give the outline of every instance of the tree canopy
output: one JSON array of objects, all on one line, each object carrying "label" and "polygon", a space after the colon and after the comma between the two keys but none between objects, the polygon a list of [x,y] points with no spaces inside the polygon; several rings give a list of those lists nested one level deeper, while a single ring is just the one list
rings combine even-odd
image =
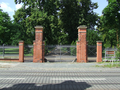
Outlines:
[{"label": "tree canopy", "polygon": [[[77,27],[80,25],[87,25],[89,29],[93,29],[95,25],[97,25],[96,21],[98,20],[98,15],[94,12],[92,11],[98,7],[96,3],[91,2],[91,0],[15,0],[15,3],[18,4],[22,3],[23,5],[23,7],[15,12],[14,18],[14,22],[20,25],[21,26],[20,31],[23,32],[23,40],[25,40],[27,44],[28,43],[32,43],[32,39],[33,41],[34,39],[34,27],[37,25],[42,25],[44,28],[44,39],[47,44],[60,44],[58,43],[67,44],[71,44],[72,42],[77,40]],[[31,42],[28,41],[30,41],[31,39]],[[27,39],[28,38],[30,39]]]},{"label": "tree canopy", "polygon": [[[104,8],[103,12],[103,16],[100,17],[100,21],[99,26],[100,24],[99,31],[101,32],[103,40],[104,40],[105,43],[105,47],[107,45],[107,46],[112,47],[112,46],[116,46],[116,43],[119,41],[120,37],[120,0],[108,0],[108,5]],[[109,45],[106,44],[111,44]]]}]

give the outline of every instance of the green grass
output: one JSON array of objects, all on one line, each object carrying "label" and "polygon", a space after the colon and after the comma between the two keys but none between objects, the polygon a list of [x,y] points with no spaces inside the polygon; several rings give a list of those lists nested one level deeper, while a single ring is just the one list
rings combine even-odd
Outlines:
[{"label": "green grass", "polygon": [[[6,48],[4,51],[5,54],[19,54],[19,49],[15,48],[17,49],[11,48]],[[3,49],[0,49],[0,54],[3,54]]]},{"label": "green grass", "polygon": [[120,62],[116,61],[117,62],[99,62],[100,65],[96,65],[96,67],[102,67],[107,68],[105,67],[110,68],[120,68]]},{"label": "green grass", "polygon": [[30,53],[28,54],[24,54],[24,56],[32,56],[34,55]]},{"label": "green grass", "polygon": [[120,68],[120,64],[112,64],[114,65],[110,64],[106,64],[108,65],[103,65],[103,67],[105,67],[114,68],[112,67]]}]

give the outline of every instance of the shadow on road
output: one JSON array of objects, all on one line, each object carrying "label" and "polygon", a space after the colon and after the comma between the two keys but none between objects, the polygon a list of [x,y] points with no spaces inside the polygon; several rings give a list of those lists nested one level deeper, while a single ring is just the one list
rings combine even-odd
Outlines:
[{"label": "shadow on road", "polygon": [[29,83],[26,83],[16,84],[11,87],[7,88],[0,89],[1,90],[84,90],[92,86],[90,85],[85,82],[81,82],[69,81],[65,81],[65,82],[58,84],[46,84],[48,85],[39,84],[31,83],[33,84]]}]

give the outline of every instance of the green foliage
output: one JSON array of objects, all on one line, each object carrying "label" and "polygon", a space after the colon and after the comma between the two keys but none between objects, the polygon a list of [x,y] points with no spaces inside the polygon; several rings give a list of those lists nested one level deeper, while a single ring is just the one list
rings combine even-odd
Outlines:
[{"label": "green foliage", "polygon": [[9,41],[10,35],[9,35],[11,31],[11,29],[10,31],[11,23],[9,15],[5,12],[2,11],[2,9],[0,9],[0,44],[7,44],[11,41]]},{"label": "green foliage", "polygon": [[98,7],[97,4],[98,3],[92,3],[91,0],[64,0],[60,2],[61,7],[60,5],[59,18],[60,16],[59,23],[61,29],[62,27],[62,32],[66,33],[65,34],[67,33],[68,35],[66,39],[67,39],[68,43],[69,44],[76,40],[78,36],[77,37],[78,32],[77,27],[80,25],[87,25],[90,29],[94,28],[95,24],[96,26],[96,20],[97,22],[98,18],[97,14],[93,12],[93,9],[96,9]]},{"label": "green foliage", "polygon": [[34,27],[37,25],[42,25],[44,28],[44,39],[47,44],[68,44],[72,43],[73,40],[74,42],[77,38],[77,27],[80,25],[84,24],[88,26],[88,28],[93,28],[96,24],[96,20],[97,22],[98,18],[97,14],[93,12],[93,8],[94,9],[98,8],[97,3],[92,3],[91,0],[36,0],[15,0],[15,2],[16,4],[21,3],[23,4],[23,7],[15,12],[14,19],[15,19],[15,23],[19,24],[21,26],[20,30],[22,34],[21,39],[25,41],[25,43],[32,43],[32,40],[34,40]]},{"label": "green foliage", "polygon": [[97,41],[101,40],[100,36],[98,32],[99,31],[95,31],[93,30],[87,29],[87,33],[86,38],[88,42],[89,45],[96,45],[96,41]]},{"label": "green foliage", "polygon": [[14,22],[11,21],[9,15],[5,12],[2,11],[2,9],[0,9],[0,45],[4,44],[7,45],[17,45],[20,39],[19,34],[21,33],[18,29],[19,25],[14,23]]},{"label": "green foliage", "polygon": [[99,30],[101,32],[101,36],[104,42],[105,42],[104,45],[105,47],[109,47],[116,46],[117,42],[119,41],[120,29],[120,11],[119,13],[120,9],[119,6],[120,8],[120,1],[118,0],[108,0],[108,4],[107,7],[104,8],[103,12],[103,16],[100,17]]},{"label": "green foliage", "polygon": [[23,3],[23,7],[21,9],[17,10],[14,16],[15,22],[20,24],[21,26],[21,30],[23,33],[22,40],[24,40],[26,44],[28,44],[32,43],[32,39],[33,41],[35,36],[34,34],[35,32],[34,27],[37,25],[42,25],[44,28],[44,39],[47,44],[55,44],[59,43],[57,42],[59,34],[58,24],[57,9],[56,7],[57,1],[51,0],[47,1],[47,0],[46,1],[42,0],[35,1],[19,0],[20,1],[15,0],[16,3]]}]

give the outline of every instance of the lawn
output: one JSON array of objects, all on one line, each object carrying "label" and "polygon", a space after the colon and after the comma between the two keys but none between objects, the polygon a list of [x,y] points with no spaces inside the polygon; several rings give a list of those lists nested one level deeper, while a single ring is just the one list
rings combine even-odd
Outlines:
[{"label": "lawn", "polygon": [[118,61],[114,61],[116,62],[102,62],[98,63],[101,65],[96,65],[96,67],[103,67],[106,68],[104,67],[113,68],[120,68],[120,62]]}]

